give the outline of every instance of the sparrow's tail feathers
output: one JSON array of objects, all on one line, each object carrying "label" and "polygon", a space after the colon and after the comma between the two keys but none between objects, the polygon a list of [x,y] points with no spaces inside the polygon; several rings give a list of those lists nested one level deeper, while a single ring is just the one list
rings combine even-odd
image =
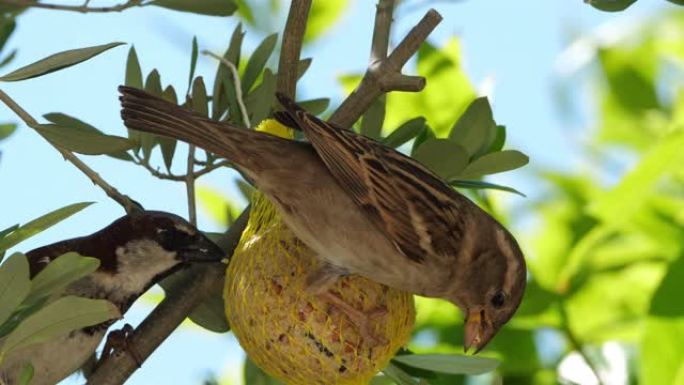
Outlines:
[{"label": "sparrow's tail feathers", "polygon": [[238,128],[226,123],[213,121],[197,114],[192,111],[152,95],[142,90],[125,86],[120,86],[121,114],[124,123],[128,128],[141,131],[169,137],[190,143],[226,158],[241,168],[250,169],[254,167],[253,163],[259,161],[260,146],[267,147],[280,144],[282,140],[272,136],[246,129]]}]

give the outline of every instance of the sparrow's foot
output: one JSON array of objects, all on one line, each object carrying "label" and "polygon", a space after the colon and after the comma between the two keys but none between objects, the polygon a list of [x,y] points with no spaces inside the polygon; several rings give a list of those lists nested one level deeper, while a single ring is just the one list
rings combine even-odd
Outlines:
[{"label": "sparrow's foot", "polygon": [[388,312],[385,307],[379,307],[365,312],[357,309],[345,301],[336,294],[329,291],[317,295],[322,299],[343,312],[357,328],[364,341],[368,341],[371,348],[377,346],[384,345],[388,343],[387,339],[381,336],[376,335],[373,329],[373,323],[378,319],[385,316]]},{"label": "sparrow's foot", "polygon": [[117,352],[127,352],[139,368],[141,367],[143,361],[140,354],[134,346],[131,340],[131,337],[134,330],[130,324],[125,324],[122,329],[112,331],[108,334],[101,357],[98,364],[103,362]]}]

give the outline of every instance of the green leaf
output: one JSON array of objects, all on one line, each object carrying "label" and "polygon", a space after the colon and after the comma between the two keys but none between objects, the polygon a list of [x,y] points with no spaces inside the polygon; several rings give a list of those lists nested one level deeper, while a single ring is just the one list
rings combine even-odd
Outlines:
[{"label": "green leaf", "polygon": [[13,253],[0,267],[0,326],[6,321],[23,301],[29,293],[31,288],[31,282],[29,276],[29,265],[26,256],[21,253]]},{"label": "green leaf", "polygon": [[304,42],[310,42],[321,37],[323,34],[336,24],[349,4],[349,0],[339,0],[335,1],[314,1],[310,10],[306,29],[304,37]]},{"label": "green leaf", "polygon": [[224,301],[221,293],[216,293],[216,295],[211,295],[202,302],[193,310],[189,316],[190,319],[199,326],[207,330],[217,333],[224,333],[230,330],[226,316]]},{"label": "green leaf", "polygon": [[312,58],[306,58],[299,61],[297,69],[297,80],[301,79],[308,70],[309,69],[312,62]]},{"label": "green leaf", "polygon": [[424,128],[420,133],[415,139],[411,151],[411,156],[414,157],[416,152],[421,145],[427,140],[436,138],[436,137],[431,127],[426,124]]},{"label": "green leaf", "polygon": [[397,385],[420,385],[418,381],[412,377],[402,369],[396,365],[390,362],[384,370],[383,368],[383,373],[388,377],[392,379]]},{"label": "green leaf", "polygon": [[51,262],[33,278],[32,283],[31,291],[27,299],[28,302],[48,296],[67,286],[69,284],[97,270],[101,262],[97,258],[82,256],[74,252],[68,252],[58,257]]},{"label": "green leaf", "polygon": [[519,191],[511,187],[496,184],[483,181],[475,180],[462,180],[454,179],[449,181],[449,184],[455,187],[471,189],[490,189],[504,191],[516,194],[526,198],[526,195]]},{"label": "green leaf", "polygon": [[[211,117],[214,121],[220,119],[227,110],[230,103],[229,96],[234,94],[234,83],[229,69],[222,62],[218,62],[218,67],[213,86],[212,101],[212,113]],[[244,34],[241,23],[239,23],[233,32],[228,49],[224,53],[223,58],[232,63],[238,68],[240,55]],[[227,86],[223,84],[227,82]],[[235,110],[230,111],[235,113]]]},{"label": "green leaf", "polygon": [[4,124],[0,124],[0,140],[4,140],[5,139],[15,132],[17,125],[12,123],[8,123]]},{"label": "green leaf", "polygon": [[86,155],[117,154],[135,147],[135,143],[129,139],[121,137],[108,135],[86,129],[82,127],[67,126],[63,126],[55,124],[40,124],[34,128],[40,135],[53,144],[65,149],[78,153]]},{"label": "green leaf", "polygon": [[450,179],[458,176],[467,165],[468,157],[467,151],[460,145],[447,139],[442,139],[430,138],[421,144],[414,153],[413,157],[444,179]]},{"label": "green leaf", "polygon": [[140,89],[143,89],[143,77],[140,63],[134,46],[131,46],[127,57],[125,77],[125,85],[128,86]]},{"label": "green leaf", "polygon": [[616,12],[624,10],[637,1],[638,0],[585,0],[585,2],[590,4],[595,8],[603,11],[612,12]]},{"label": "green leaf", "polygon": [[192,90],[192,109],[199,114],[203,116],[208,116],[208,100],[205,85],[202,77],[200,76],[195,79],[193,83]]},{"label": "green leaf", "polygon": [[525,165],[529,162],[529,158],[524,154],[516,150],[506,150],[484,155],[469,164],[458,176],[460,178],[473,178],[485,175],[493,174],[516,169]]},{"label": "green leaf", "polygon": [[26,363],[20,373],[18,383],[18,385],[30,385],[31,380],[34,376],[34,367],[30,363]]},{"label": "green leaf", "polygon": [[[49,113],[42,116],[47,120],[62,127],[70,127],[94,134],[105,135],[104,133],[93,126],[74,117],[61,113]],[[127,152],[123,151],[121,152],[111,153],[106,155],[122,160],[131,161],[132,157]]]},{"label": "green leaf", "polygon": [[670,2],[675,4],[684,6],[684,0],[667,0]]},{"label": "green leaf", "polygon": [[475,375],[490,372],[496,369],[501,364],[498,360],[490,358],[460,355],[432,354],[412,354],[396,356],[393,360],[412,367],[440,373],[453,374],[462,374]]},{"label": "green leaf", "polygon": [[16,27],[16,23],[14,18],[10,17],[0,16],[0,52],[3,49],[7,41],[14,31]]},{"label": "green leaf", "polygon": [[4,229],[5,230],[0,231],[0,239],[4,238],[6,236],[10,233],[20,227],[18,226],[20,225],[16,224],[9,227]]},{"label": "green leaf", "polygon": [[83,48],[65,51],[49,56],[36,62],[16,70],[4,76],[0,77],[0,81],[16,81],[28,79],[40,76],[69,67],[89,59],[105,51],[125,43],[120,42],[116,42],[108,44]]},{"label": "green leaf", "polygon": [[328,107],[330,102],[330,98],[318,98],[316,99],[312,99],[298,102],[299,106],[306,110],[311,114],[316,115],[322,114]]},{"label": "green leaf", "polygon": [[426,127],[426,121],[424,117],[416,117],[405,122],[392,132],[386,137],[382,139],[383,144],[395,148],[400,146],[419,135]]},{"label": "green leaf", "polygon": [[82,202],[80,203],[72,204],[53,211],[34,220],[16,229],[4,238],[0,240],[0,251],[4,251],[56,224],[85,208],[92,204],[94,202]]},{"label": "green leaf", "polygon": [[235,0],[237,7],[238,5],[237,13],[240,19],[245,21],[249,24],[253,26],[256,24],[256,20],[254,16],[254,13],[249,2],[245,0]]},{"label": "green leaf", "polygon": [[386,103],[386,99],[384,95],[382,95],[375,100],[363,115],[360,132],[361,134],[376,140],[380,138],[385,117]]},{"label": "green leaf", "polygon": [[496,132],[496,124],[494,121],[490,104],[486,97],[479,97],[472,102],[455,124],[449,133],[449,138],[464,147],[471,156],[481,153],[482,149],[488,149],[493,142]]},{"label": "green leaf", "polygon": [[251,121],[253,126],[258,124],[269,116],[273,104],[275,100],[276,82],[276,76],[267,68],[264,72],[262,83],[251,93],[249,95],[245,101],[245,105],[251,116]]},{"label": "green leaf", "polygon": [[[164,163],[168,171],[170,171],[172,164],[175,151],[177,145],[177,141],[172,138],[164,136],[159,136],[157,139],[159,143]],[[177,104],[177,96],[174,88],[170,85],[166,87],[166,88],[162,94],[162,98],[174,104]]]},{"label": "green leaf", "polygon": [[7,54],[4,58],[0,59],[0,68],[5,66],[8,64],[15,58],[18,51],[17,49],[13,49],[8,55]]},{"label": "green leaf", "polygon": [[74,296],[64,296],[45,306],[27,318],[21,323],[8,335],[0,349],[0,355],[5,354],[19,348],[43,342],[82,328],[95,325],[110,320],[120,318],[120,314],[116,306],[109,301],[88,299]]},{"label": "green leaf", "polygon": [[652,146],[646,154],[642,156],[638,164],[629,171],[617,185],[594,200],[588,208],[589,212],[607,223],[624,223],[639,213],[655,190],[659,181],[666,175],[681,170],[681,166],[684,162],[684,132],[679,131],[664,137],[656,144]]},{"label": "green leaf", "polygon": [[193,79],[194,79],[196,67],[198,56],[199,51],[198,50],[198,45],[197,38],[198,37],[194,36],[192,41],[192,45],[191,58],[189,75],[188,82],[188,90],[190,89]]},{"label": "green leaf", "polygon": [[244,366],[244,383],[251,385],[282,385],[281,382],[271,377],[257,366],[246,356]]},{"label": "green leaf", "polygon": [[186,0],[154,0],[149,4],[178,11],[214,16],[230,16],[236,11],[237,5],[231,0],[194,0],[190,1]]},{"label": "green leaf", "polygon": [[144,90],[153,95],[157,96],[161,96],[162,92],[162,88],[160,74],[157,69],[153,69],[148,75],[145,82]]},{"label": "green leaf", "polygon": [[641,342],[641,355],[640,384],[649,385],[669,384],[680,385],[684,384],[684,316],[681,305],[682,280],[684,276],[684,257],[680,256],[678,260],[671,264],[667,273],[653,296],[651,304],[650,314],[647,318]]},{"label": "green leaf", "polygon": [[248,61],[241,82],[243,95],[246,95],[251,89],[260,74],[263,70],[268,60],[272,54],[278,39],[278,34],[274,33],[266,37],[255,50]]},{"label": "green leaf", "polygon": [[241,193],[244,199],[248,202],[250,202],[255,191],[256,191],[254,187],[250,184],[246,182],[242,179],[237,179],[236,182],[237,186]]},{"label": "green leaf", "polygon": [[495,137],[488,151],[488,153],[496,152],[501,151],[505,143],[506,139],[506,126],[502,125],[496,125],[496,132]]}]

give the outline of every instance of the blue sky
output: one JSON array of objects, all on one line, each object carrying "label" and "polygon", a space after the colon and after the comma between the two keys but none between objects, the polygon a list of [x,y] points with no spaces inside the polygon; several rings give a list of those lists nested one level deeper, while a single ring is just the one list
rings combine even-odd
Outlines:
[{"label": "blue sky", "polygon": [[[579,128],[591,124],[591,119],[570,126],[559,119],[553,93],[554,82],[558,79],[557,59],[573,37],[589,33],[601,24],[639,19],[659,9],[671,7],[663,1],[641,1],[627,11],[619,14],[600,13],[579,0],[469,0],[463,1],[435,1],[433,5],[445,18],[429,40],[438,46],[454,35],[462,40],[464,65],[474,85],[493,83],[492,93],[495,119],[507,125],[509,145],[530,154],[532,168],[550,167],[565,169],[581,167],[576,146],[583,133]],[[187,81],[190,44],[193,35],[197,35],[201,48],[222,53],[237,19],[189,15],[152,7],[129,10],[120,14],[88,15],[33,9],[20,18],[18,28],[8,47],[19,47],[19,53],[7,71],[62,50],[119,41],[135,44],[145,73],[158,67],[164,84],[170,83],[183,90]],[[9,139],[0,143],[0,228],[27,221],[60,207],[79,201],[93,201],[98,203],[61,224],[20,245],[16,250],[25,251],[41,245],[70,237],[83,235],[105,226],[123,213],[120,207],[110,200],[34,132],[22,125],[19,131]],[[59,112],[74,115],[108,133],[126,136],[120,120],[116,87],[123,82],[127,47],[118,47],[84,64],[43,77],[22,82],[0,84],[1,88],[38,119],[44,113]],[[197,383],[210,371],[238,376],[242,362],[240,350],[232,336],[217,336],[193,327],[186,327],[173,335],[131,379],[130,384],[162,383],[171,385]],[[303,56],[314,57],[314,63],[299,87],[301,97],[331,97],[338,102],[344,94],[336,81],[337,75],[364,71],[368,58],[374,1],[352,0],[350,9],[327,35],[307,48]],[[143,170],[106,157],[82,157],[106,180],[150,209],[159,209],[186,215],[184,185],[155,180]],[[406,5],[400,8],[392,31],[395,44],[422,15],[428,7]],[[236,197],[230,173],[222,171],[201,180],[201,184],[209,185]],[[524,170],[491,178],[528,192],[535,192]],[[216,65],[212,58],[200,57],[198,73],[212,80]],[[150,308],[142,303],[126,315],[126,321],[136,324]],[[19,120],[3,104],[0,108],[0,122]],[[218,230],[217,224],[201,214],[199,223],[203,230]],[[251,50],[263,35],[247,33],[246,46]],[[273,32],[283,29],[280,23],[271,27]],[[431,2],[415,0],[407,3],[426,4]],[[185,156],[182,148],[176,156]]]}]

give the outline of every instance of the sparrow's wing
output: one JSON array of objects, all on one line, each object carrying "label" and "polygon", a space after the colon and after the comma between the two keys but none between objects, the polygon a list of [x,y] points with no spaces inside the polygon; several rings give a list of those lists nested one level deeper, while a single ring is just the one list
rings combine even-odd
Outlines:
[{"label": "sparrow's wing", "polygon": [[368,138],[325,122],[305,112],[290,100],[279,95],[280,102],[287,110],[286,114],[276,114],[276,118],[286,125],[294,124],[303,131],[334,177],[349,194],[367,216],[405,256],[416,262],[421,262],[427,257],[452,255],[458,249],[465,225],[462,213],[466,200],[417,161]]}]

